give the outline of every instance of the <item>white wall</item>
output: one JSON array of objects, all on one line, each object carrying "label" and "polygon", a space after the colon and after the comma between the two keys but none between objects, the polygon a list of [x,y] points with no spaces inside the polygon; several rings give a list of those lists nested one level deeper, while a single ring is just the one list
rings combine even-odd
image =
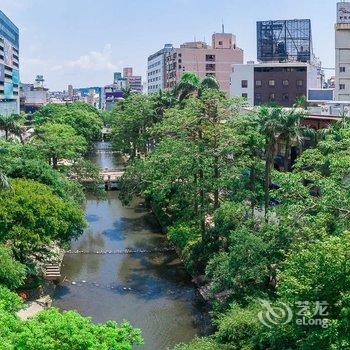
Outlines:
[{"label": "white wall", "polygon": [[[350,24],[342,24],[340,27],[344,29],[336,29],[335,38],[335,58],[336,62],[335,69],[335,73],[336,77],[335,82],[335,99],[341,101],[350,101]],[[340,90],[339,87],[340,83],[345,85],[345,90]],[[345,67],[345,72],[340,72],[340,67]]]},{"label": "white wall", "polygon": [[[248,95],[248,103],[253,106],[254,104],[254,64],[233,64],[230,77],[230,97],[242,97],[242,94],[245,93]],[[242,88],[242,80],[248,80],[248,88]]]}]

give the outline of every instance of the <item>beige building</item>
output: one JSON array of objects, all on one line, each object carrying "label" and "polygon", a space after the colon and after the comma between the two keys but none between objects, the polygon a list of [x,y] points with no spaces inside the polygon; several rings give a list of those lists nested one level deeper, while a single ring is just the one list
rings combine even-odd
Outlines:
[{"label": "beige building", "polygon": [[236,36],[232,34],[223,32],[221,33],[215,33],[212,37],[212,45],[210,46],[204,42],[199,41],[183,43],[179,48],[174,48],[165,55],[165,88],[168,90],[172,89],[180,79],[183,72],[188,71],[196,73],[201,78],[208,76],[214,76],[218,81],[222,90],[229,93],[230,89],[230,76],[232,64],[243,63],[243,50],[237,47],[236,42]]}]

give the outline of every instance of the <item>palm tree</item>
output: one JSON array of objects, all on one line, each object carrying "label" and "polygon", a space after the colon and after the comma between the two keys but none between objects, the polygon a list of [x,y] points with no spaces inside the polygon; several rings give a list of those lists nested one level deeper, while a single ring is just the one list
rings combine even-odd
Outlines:
[{"label": "palm tree", "polygon": [[124,93],[123,94],[124,99],[128,98],[131,95],[132,91],[130,87],[124,87],[120,90]]},{"label": "palm tree", "polygon": [[11,133],[17,136],[22,140],[22,129],[20,124],[19,121],[21,117],[18,115],[13,114],[11,115],[0,115],[0,130],[3,130],[5,133],[5,139],[8,140],[9,136]]},{"label": "palm tree", "polygon": [[290,160],[289,162],[291,148],[291,144],[293,140],[299,145],[301,145],[303,136],[304,136],[304,130],[307,129],[300,124],[305,114],[296,109],[291,110],[286,112],[281,112],[281,128],[279,138],[284,141],[285,146],[284,161],[284,169],[286,172],[290,170]]},{"label": "palm tree", "polygon": [[[9,188],[9,184],[8,179],[6,175],[0,166],[0,190],[4,189]],[[2,147],[0,147],[0,154],[5,152],[5,149]]]},{"label": "palm tree", "polygon": [[272,108],[264,106],[260,108],[258,116],[260,120],[260,130],[261,134],[265,136],[265,164],[264,187],[264,199],[265,219],[267,220],[270,199],[269,196],[271,181],[271,175],[278,138],[282,130],[282,125],[283,121],[282,114],[283,116],[283,111],[281,107],[276,107]]},{"label": "palm tree", "polygon": [[8,179],[4,172],[3,173],[0,169],[0,190],[9,188],[9,184]]},{"label": "palm tree", "polygon": [[216,79],[212,76],[207,76],[201,80],[195,73],[189,72],[184,72],[181,77],[179,83],[175,86],[174,91],[175,96],[181,101],[191,95],[195,95],[200,96],[202,92],[206,89],[219,89],[219,84]]}]

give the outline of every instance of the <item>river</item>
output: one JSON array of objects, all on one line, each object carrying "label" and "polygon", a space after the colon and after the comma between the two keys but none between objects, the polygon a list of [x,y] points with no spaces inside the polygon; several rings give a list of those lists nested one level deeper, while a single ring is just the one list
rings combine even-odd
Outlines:
[{"label": "river", "polygon": [[[63,261],[62,274],[67,279],[58,286],[55,293],[53,306],[66,310],[74,309],[86,316],[90,316],[96,323],[111,320],[119,321],[128,320],[135,327],[141,328],[145,344],[141,349],[148,350],[165,350],[177,343],[191,340],[194,336],[206,333],[209,326],[209,322],[204,303],[174,252],[157,252],[151,253],[117,254],[66,254]],[[88,226],[83,235],[78,240],[71,242],[72,250],[93,251],[111,251],[127,249],[144,249],[149,250],[166,247],[167,243],[153,215],[146,209],[141,201],[135,201],[128,207],[123,207],[118,197],[118,191],[107,192],[105,200],[98,200],[89,194],[86,195],[85,210]],[[102,168],[117,169],[121,163],[115,155],[103,151],[109,144],[102,142],[97,145],[97,151],[91,159]]]}]

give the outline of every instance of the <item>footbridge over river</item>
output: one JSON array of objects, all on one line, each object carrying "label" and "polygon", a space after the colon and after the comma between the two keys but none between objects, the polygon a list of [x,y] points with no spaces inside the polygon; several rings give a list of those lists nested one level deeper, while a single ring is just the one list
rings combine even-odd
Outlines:
[{"label": "footbridge over river", "polygon": [[124,169],[110,169],[106,168],[101,171],[101,176],[105,185],[105,189],[107,190],[118,189],[120,179],[124,173]]}]

